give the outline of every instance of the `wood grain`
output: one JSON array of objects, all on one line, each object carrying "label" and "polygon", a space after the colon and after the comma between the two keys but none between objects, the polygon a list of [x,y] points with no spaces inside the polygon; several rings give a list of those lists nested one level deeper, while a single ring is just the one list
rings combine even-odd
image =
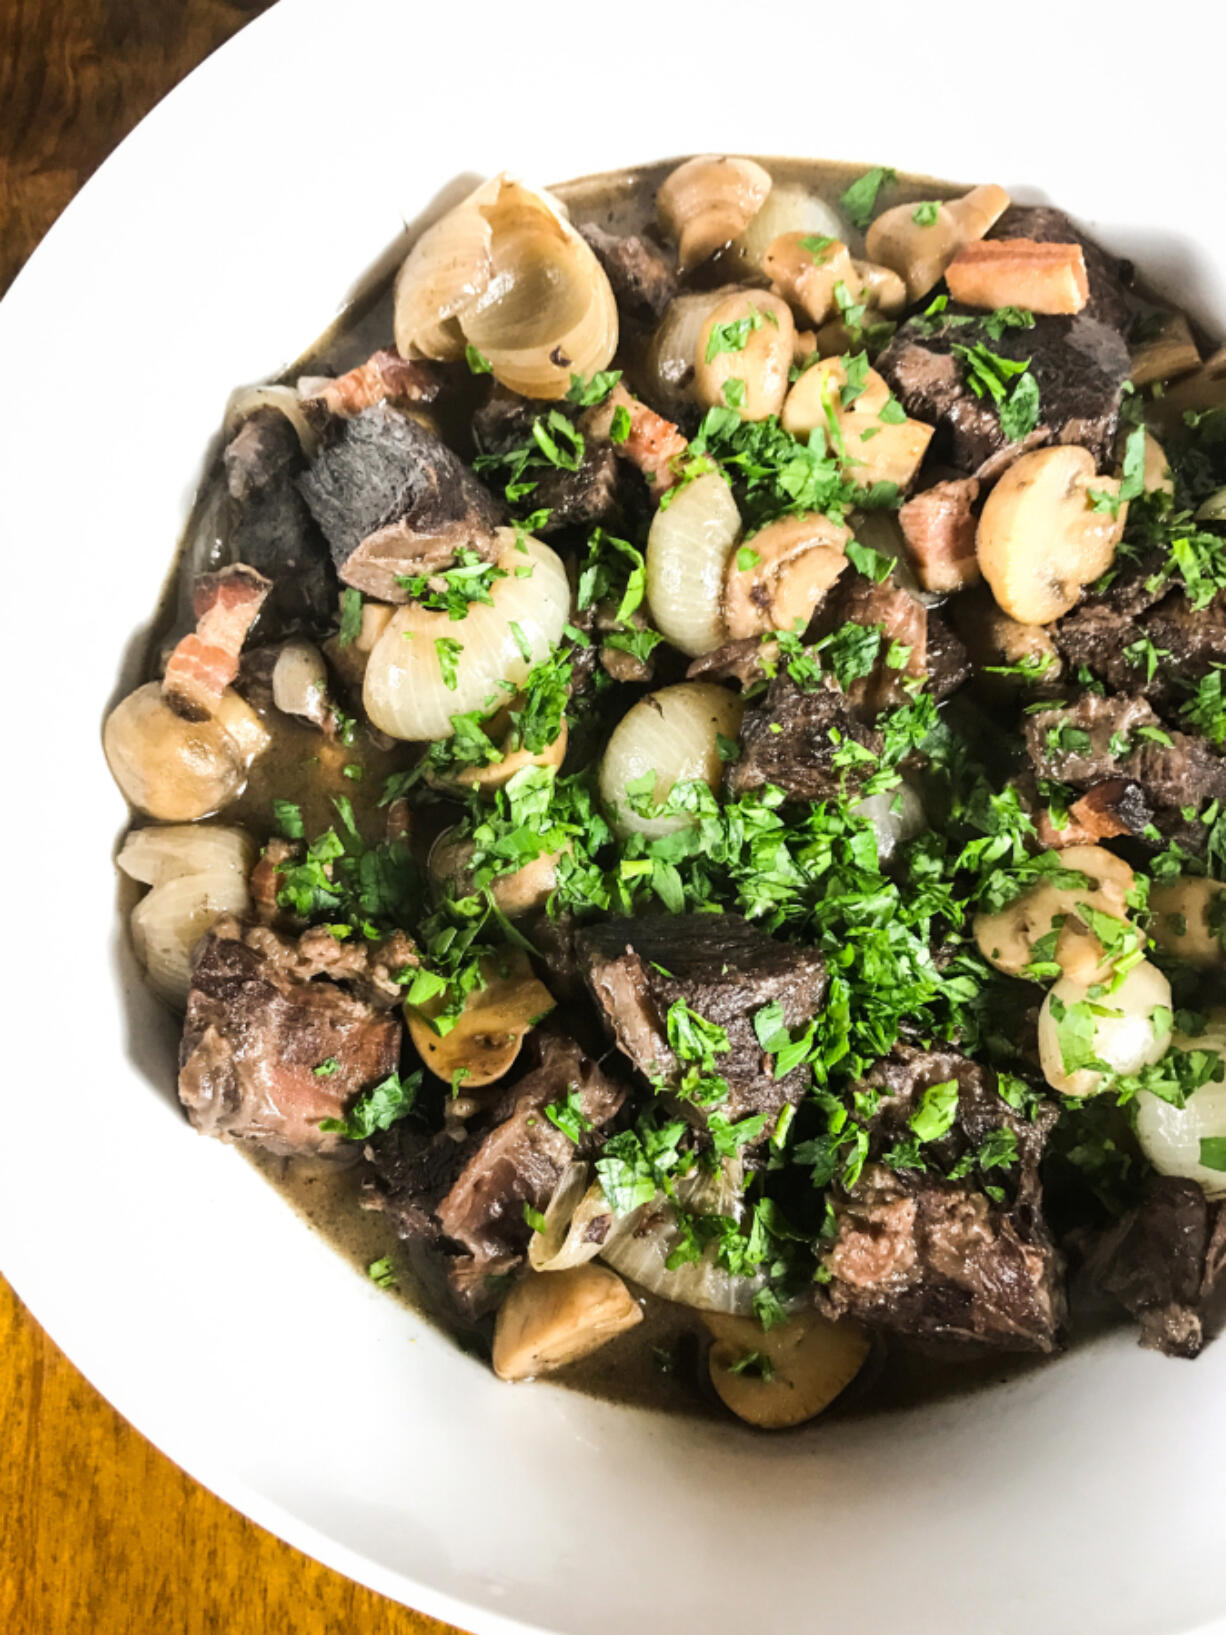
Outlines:
[{"label": "wood grain", "polygon": [[[324,1635],[454,1635],[447,1627],[378,1597],[290,1549],[213,1497],[149,1445],[100,1397],[57,1350],[0,1279],[0,1635]],[[0,0],[0,294],[78,188],[143,115],[195,65],[269,3],[263,0]]]}]

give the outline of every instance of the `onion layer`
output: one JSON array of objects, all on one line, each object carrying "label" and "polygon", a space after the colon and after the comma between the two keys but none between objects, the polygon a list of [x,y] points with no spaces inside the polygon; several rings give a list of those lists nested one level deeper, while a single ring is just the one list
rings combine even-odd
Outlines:
[{"label": "onion layer", "polygon": [[182,874],[156,885],[134,908],[130,923],[133,945],[151,986],[165,1001],[182,1010],[188,994],[192,951],[214,922],[223,914],[245,915],[251,907],[246,877],[230,867],[205,873]]},{"label": "onion layer", "polygon": [[[475,710],[488,711],[503,703],[560,641],[570,607],[570,589],[563,563],[549,547],[528,535],[518,546],[514,530],[501,529],[499,565],[507,575],[492,585],[493,604],[471,603],[464,619],[454,622],[447,613],[410,604],[396,610],[371,653],[364,680],[364,706],[374,726],[394,737],[414,741],[445,739],[453,734],[452,717]],[[517,578],[516,569],[532,567],[529,577]]]},{"label": "onion layer", "polygon": [[728,639],[722,609],[723,587],[729,560],[742,523],[728,484],[718,472],[708,472],[679,490],[667,505],[658,510],[650,528],[646,556],[647,596],[653,621],[666,639],[692,658],[714,650]]},{"label": "onion layer", "polygon": [[148,827],[131,831],[126,838],[116,863],[130,878],[153,887],[187,875],[230,871],[245,879],[255,862],[256,849],[253,841],[244,829],[223,825],[189,824]]},{"label": "onion layer", "polygon": [[[1147,1091],[1138,1092],[1136,1126],[1138,1139],[1144,1154],[1160,1173],[1195,1180],[1211,1198],[1226,1196],[1226,1170],[1201,1163],[1201,1140],[1226,1140],[1226,1081],[1208,1083],[1191,1093],[1184,1108],[1178,1108]],[[1193,1036],[1174,1033],[1171,1047],[1183,1051],[1212,1051],[1226,1064],[1226,1010],[1212,1013],[1204,1033]]]},{"label": "onion layer", "polygon": [[854,803],[852,810],[872,824],[876,836],[878,857],[882,863],[889,861],[898,846],[913,838],[926,827],[926,818],[922,801],[912,785],[904,781],[894,789],[868,796]]},{"label": "onion layer", "polygon": [[683,816],[644,817],[633,811],[626,792],[629,783],[655,773],[654,805],[661,805],[676,782],[703,781],[714,791],[723,772],[717,739],[737,737],[743,705],[733,693],[713,683],[687,682],[664,688],[639,700],[619,722],[608,742],[600,768],[599,789],[614,828],[623,836],[638,832],[651,840],[685,827],[689,819]]},{"label": "onion layer", "polygon": [[[1074,1036],[1066,1015],[1063,1029],[1058,1011],[1086,1003],[1093,1007],[1091,1053],[1115,1073],[1130,1075],[1160,1060],[1170,1046],[1171,988],[1166,978],[1151,962],[1144,961],[1130,969],[1117,988],[1095,986],[1095,998],[1090,998],[1090,984],[1065,975],[1050,990],[1041,1010],[1038,1027],[1039,1056],[1044,1075],[1052,1088],[1075,1097],[1096,1093],[1104,1075],[1098,1068],[1066,1066],[1063,1044]],[[1165,1027],[1157,1019],[1165,1012]]]},{"label": "onion layer", "polygon": [[547,193],[534,191],[503,174],[487,183],[425,233],[411,251],[398,276],[394,295],[396,343],[401,354],[454,359],[471,343],[485,355],[498,382],[528,397],[555,399],[565,396],[572,372],[588,376],[608,366],[618,346],[618,314],[611,286],[592,249],[570,224],[563,207]]},{"label": "onion layer", "polygon": [[782,234],[791,232],[846,241],[847,226],[831,206],[800,184],[785,183],[775,185],[761,207],[751,219],[744,231],[732,245],[730,253],[746,272],[761,272],[764,255],[770,244]]},{"label": "onion layer", "polygon": [[534,1233],[529,1245],[528,1259],[535,1271],[562,1271],[595,1258],[615,1233],[628,1231],[631,1216],[618,1224],[598,1182],[591,1182],[589,1166],[577,1161],[565,1171],[545,1211],[545,1231]]}]

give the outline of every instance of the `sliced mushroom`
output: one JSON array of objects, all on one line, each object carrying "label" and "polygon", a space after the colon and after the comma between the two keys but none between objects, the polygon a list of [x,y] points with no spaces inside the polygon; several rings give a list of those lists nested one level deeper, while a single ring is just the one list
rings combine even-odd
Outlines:
[{"label": "sliced mushroom", "polygon": [[1128,898],[1136,879],[1128,864],[1104,848],[1093,846],[1072,846],[1058,852],[1058,868],[1085,875],[1087,885],[1062,885],[1046,879],[1028,889],[1002,910],[975,915],[972,932],[982,956],[997,969],[1009,975],[1019,975],[1033,961],[1035,945],[1070,915],[1076,915],[1079,902],[1122,922],[1128,919]]},{"label": "sliced mushroom", "polygon": [[934,212],[922,212],[912,203],[896,206],[882,213],[867,230],[866,247],[869,258],[898,273],[905,281],[908,300],[917,301],[938,283],[961,248],[984,237],[1010,204],[1009,194],[996,185],[974,187],[964,198],[938,203]]},{"label": "sliced mushroom", "polygon": [[526,748],[508,750],[504,743],[504,752],[501,759],[494,763],[473,765],[458,774],[455,781],[462,788],[478,790],[489,797],[502,788],[520,771],[529,766],[559,769],[564,761],[568,740],[567,722],[563,717],[559,733],[552,742],[539,751],[531,751]]},{"label": "sliced mushroom", "polygon": [[715,1339],[709,1354],[709,1378],[724,1404],[743,1421],[763,1429],[783,1429],[804,1423],[826,1409],[854,1379],[870,1352],[870,1342],[863,1330],[849,1322],[831,1323],[813,1311],[805,1311],[764,1332],[755,1319],[705,1311],[702,1318]]},{"label": "sliced mushroom", "polygon": [[725,581],[724,616],[730,637],[740,639],[775,630],[789,630],[806,626],[824,597],[848,563],[843,552],[852,532],[819,512],[777,519],[748,540],[730,557]]},{"label": "sliced mushroom", "polygon": [[962,304],[989,310],[1010,306],[1044,315],[1071,315],[1079,312],[1088,304],[1089,288],[1084,251],[1079,243],[1045,243],[1027,239],[979,240],[964,246],[946,268],[945,277],[951,297]]},{"label": "sliced mushroom", "polygon": [[864,387],[846,406],[843,401],[849,379],[843,358],[827,358],[805,370],[792,387],[783,408],[782,425],[795,436],[810,435],[820,428],[845,467],[845,475],[865,488],[877,482],[893,483],[903,490],[912,484],[934,432],[933,427],[912,418],[884,421],[880,414],[890,400],[889,386],[875,370],[868,370]]},{"label": "sliced mushroom", "polygon": [[841,284],[846,300],[859,300],[861,285],[846,245],[840,240],[790,231],[774,239],[763,257],[763,270],[776,293],[800,310],[817,326],[840,310],[835,288]]},{"label": "sliced mushroom", "polygon": [[1093,456],[1082,447],[1059,445],[1022,454],[1004,473],[985,501],[975,542],[982,572],[999,606],[1020,624],[1047,625],[1073,608],[1084,586],[1101,576],[1110,566],[1126,522],[1127,504],[1121,502],[1115,515],[1106,504],[1096,510],[1093,495],[1118,496],[1120,484],[1116,478],[1096,474]]},{"label": "sliced mushroom", "polygon": [[1204,968],[1226,964],[1226,884],[1206,877],[1181,876],[1167,883],[1155,883],[1150,889],[1149,906],[1152,916],[1149,928],[1150,935],[1159,947],[1188,964]]},{"label": "sliced mushroom", "polygon": [[1226,345],[1217,351],[1199,368],[1181,378],[1158,398],[1147,405],[1147,417],[1161,426],[1178,426],[1187,411],[1200,412],[1209,409],[1226,407]]},{"label": "sliced mushroom", "polygon": [[450,1083],[462,1069],[464,1086],[470,1090],[500,1079],[509,1071],[519,1053],[524,1036],[555,1004],[553,997],[533,973],[525,954],[516,949],[488,958],[481,964],[485,986],[469,994],[463,1011],[446,1033],[439,1033],[431,1019],[441,1011],[441,999],[405,1009],[410,1036],[425,1066],[438,1077]]},{"label": "sliced mushroom", "polygon": [[[544,905],[557,885],[557,865],[562,852],[545,852],[513,871],[496,877],[488,887],[496,907],[509,918],[513,919]],[[437,880],[450,883],[458,897],[472,891],[470,866],[475,850],[474,840],[462,835],[455,826],[439,834],[429,852],[428,869]]]},{"label": "sliced mushroom", "polygon": [[687,273],[740,235],[768,197],[773,183],[767,170],[750,159],[711,155],[692,158],[673,171],[658,190],[656,204],[661,227],[678,243],[680,272]]},{"label": "sliced mushroom", "polygon": [[701,328],[695,362],[694,392],[698,402],[708,407],[733,406],[744,420],[760,420],[779,413],[788,391],[788,379],[793,357],[795,326],[788,303],[767,291],[741,290],[728,297],[712,310]]},{"label": "sliced mushroom", "polygon": [[608,1268],[590,1263],[543,1273],[529,1271],[509,1293],[496,1318],[492,1357],[493,1369],[500,1379],[515,1381],[550,1373],[595,1351],[642,1320],[643,1312],[619,1277]]},{"label": "sliced mushroom", "polygon": [[1137,389],[1188,374],[1200,366],[1200,354],[1186,317],[1180,312],[1154,316],[1158,319],[1157,328],[1133,349],[1131,383]]},{"label": "sliced mushroom", "polygon": [[[853,258],[852,266],[860,282],[862,299],[873,309],[886,317],[893,317],[904,309],[907,303],[906,285],[902,277],[892,269],[876,262]],[[871,325],[871,319],[866,318],[865,325]]]}]

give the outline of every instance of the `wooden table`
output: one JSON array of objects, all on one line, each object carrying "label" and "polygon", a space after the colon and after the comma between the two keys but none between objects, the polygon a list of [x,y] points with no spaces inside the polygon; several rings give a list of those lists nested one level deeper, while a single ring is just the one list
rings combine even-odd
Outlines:
[{"label": "wooden table", "polygon": [[[348,1635],[450,1635],[445,1625],[399,1607],[307,1559],[226,1507],[145,1442],[92,1388],[54,1347],[0,1278],[0,1632],[4,1635],[308,1635],[339,1630]],[[75,191],[144,114],[199,61],[269,3],[263,0],[0,0],[0,294]]]}]

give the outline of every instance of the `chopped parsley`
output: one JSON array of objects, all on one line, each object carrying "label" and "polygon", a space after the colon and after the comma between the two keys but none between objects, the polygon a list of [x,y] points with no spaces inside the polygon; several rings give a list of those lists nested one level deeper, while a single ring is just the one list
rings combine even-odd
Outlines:
[{"label": "chopped parsley", "polygon": [[862,230],[867,227],[873,216],[881,186],[897,181],[897,172],[890,167],[874,166],[852,183],[841,195],[840,204],[854,226]]},{"label": "chopped parsley", "polygon": [[911,218],[916,225],[927,227],[935,225],[939,218],[940,204],[935,201],[924,201],[914,207]]},{"label": "chopped parsley", "polygon": [[318,1127],[325,1133],[336,1133],[351,1141],[366,1140],[378,1131],[386,1130],[413,1110],[422,1079],[422,1071],[418,1070],[403,1078],[395,1071],[379,1083],[362,1092],[354,1101],[342,1119],[323,1119]]}]

